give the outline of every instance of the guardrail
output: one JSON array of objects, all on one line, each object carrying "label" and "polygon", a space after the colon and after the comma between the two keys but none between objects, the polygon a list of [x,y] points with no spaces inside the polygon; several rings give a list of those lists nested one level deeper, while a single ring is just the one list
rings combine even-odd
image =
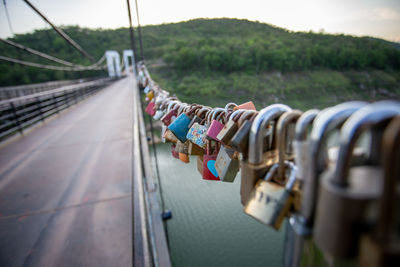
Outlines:
[{"label": "guardrail", "polygon": [[156,266],[170,267],[171,263],[166,234],[163,223],[161,209],[157,199],[158,190],[152,172],[147,139],[140,99],[139,92],[136,82],[133,86],[134,103],[133,106],[133,145],[132,188],[133,195],[132,199],[133,213],[133,267],[139,267]]},{"label": "guardrail", "polygon": [[18,132],[22,134],[24,129],[28,127],[73,105],[93,94],[114,80],[114,78],[103,78],[93,81],[64,86],[59,88],[29,95],[0,101],[0,140],[2,140],[9,136]]},{"label": "guardrail", "polygon": [[77,84],[86,82],[94,80],[99,78],[86,78],[82,79],[68,80],[57,81],[53,81],[40,83],[24,85],[12,86],[0,87],[0,100],[12,99],[13,98],[25,96],[32,94],[41,92],[57,88],[68,85]]}]

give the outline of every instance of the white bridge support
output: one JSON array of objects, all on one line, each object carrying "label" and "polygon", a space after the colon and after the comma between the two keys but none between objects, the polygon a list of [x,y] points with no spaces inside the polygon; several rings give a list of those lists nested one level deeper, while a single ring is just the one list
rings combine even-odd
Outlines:
[{"label": "white bridge support", "polygon": [[112,50],[108,50],[105,54],[106,54],[107,65],[108,69],[109,77],[121,77],[120,54],[116,51]]},{"label": "white bridge support", "polygon": [[[123,60],[124,62],[126,75],[130,75],[135,73],[135,60],[133,50],[124,50],[123,53]],[[129,64],[129,57],[131,57],[131,64]]]}]

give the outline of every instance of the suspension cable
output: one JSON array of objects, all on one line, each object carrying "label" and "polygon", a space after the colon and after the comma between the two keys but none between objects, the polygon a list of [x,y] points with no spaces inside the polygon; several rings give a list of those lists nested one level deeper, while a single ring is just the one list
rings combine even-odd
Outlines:
[{"label": "suspension cable", "polygon": [[[127,5],[129,21],[129,26],[131,42],[132,49],[133,51],[135,57],[136,55],[136,46],[135,42],[134,31],[132,21],[130,5],[130,1],[128,0],[127,0]],[[136,66],[133,67],[136,68]]]},{"label": "suspension cable", "polygon": [[14,34],[14,33],[11,22],[9,14],[6,3],[6,0],[3,0],[3,2],[5,9],[7,19],[10,31],[13,36]]},{"label": "suspension cable", "polygon": [[143,44],[142,41],[141,28],[140,24],[139,15],[138,2],[139,1],[135,0],[136,10],[137,17],[138,29],[139,41],[140,45],[141,57],[141,61],[144,61]]},{"label": "suspension cable", "polygon": [[41,57],[49,60],[55,62],[68,66],[72,67],[73,66],[78,66],[83,67],[82,65],[78,65],[61,59],[54,57],[38,51],[12,41],[0,38],[0,41],[6,44],[14,47],[24,51]]},{"label": "suspension cable", "polygon": [[8,61],[11,62],[23,65],[45,69],[53,70],[70,71],[77,71],[98,70],[102,70],[106,68],[106,65],[98,66],[105,60],[105,56],[104,56],[96,63],[90,66],[80,67],[79,66],[75,67],[67,67],[59,66],[47,65],[31,62],[16,59],[3,56],[0,56],[0,60]]},{"label": "suspension cable", "polygon": [[78,44],[72,39],[61,29],[56,26],[47,19],[40,11],[27,0],[22,0],[27,4],[39,15],[57,32],[60,36],[76,49],[83,55],[89,59],[93,62],[96,60],[89,54]]}]

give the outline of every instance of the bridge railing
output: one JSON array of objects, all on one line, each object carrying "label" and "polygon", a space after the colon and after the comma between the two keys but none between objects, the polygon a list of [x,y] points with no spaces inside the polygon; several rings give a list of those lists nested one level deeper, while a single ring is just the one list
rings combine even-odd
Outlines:
[{"label": "bridge railing", "polygon": [[132,196],[133,214],[133,267],[139,267],[156,266],[170,267],[171,263],[167,240],[167,237],[162,218],[162,213],[158,199],[158,188],[153,176],[147,138],[138,87],[134,83],[133,128],[133,155],[132,178],[133,176],[132,186],[133,198]]},{"label": "bridge railing", "polygon": [[0,87],[0,101],[3,100],[26,96],[31,94],[38,93],[50,90],[69,85],[82,83],[90,81],[97,78],[84,78],[82,79],[68,80],[56,81],[52,81],[40,83],[23,85],[14,86],[10,86]]},{"label": "bridge railing", "polygon": [[93,81],[85,82],[78,84],[69,85],[46,91],[0,101],[0,141],[11,135],[18,132],[22,134],[24,130],[28,127],[73,105],[95,93],[113,80],[113,78],[103,78]]}]

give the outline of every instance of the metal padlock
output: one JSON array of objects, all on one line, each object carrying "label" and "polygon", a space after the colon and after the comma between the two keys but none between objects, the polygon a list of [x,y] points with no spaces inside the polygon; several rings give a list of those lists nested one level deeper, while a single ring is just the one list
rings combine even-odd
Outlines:
[{"label": "metal padlock", "polygon": [[243,112],[238,121],[238,129],[231,139],[231,143],[230,144],[234,149],[242,154],[242,159],[247,159],[248,155],[248,138],[253,120],[258,114],[256,111],[250,110],[245,112]]},{"label": "metal padlock", "polygon": [[252,101],[248,101],[248,102],[238,105],[236,107],[235,106],[233,110],[243,109],[250,110],[256,110],[256,108],[253,102]]},{"label": "metal padlock", "polygon": [[218,155],[216,159],[215,168],[218,174],[221,181],[228,182],[233,182],[239,170],[239,161],[237,153],[233,150],[224,146],[221,146]]},{"label": "metal padlock", "polygon": [[288,182],[283,186],[271,181],[273,177],[277,174],[279,164],[274,164],[270,169],[264,179],[258,181],[251,195],[249,200],[244,209],[244,212],[262,223],[270,226],[277,230],[279,230],[284,218],[288,213],[293,200],[291,193],[296,181],[296,171],[297,167],[290,161],[285,161],[285,165],[289,170]]},{"label": "metal padlock", "polygon": [[177,110],[179,106],[179,102],[177,101],[171,101],[168,106],[167,110],[165,114],[161,119],[164,125],[168,126],[176,119],[177,115]]},{"label": "metal padlock", "polygon": [[203,148],[191,142],[189,142],[189,144],[188,151],[189,155],[193,155],[200,156],[204,155],[205,151]]},{"label": "metal padlock", "polygon": [[176,145],[177,144],[173,143],[171,145],[171,153],[174,158],[179,159],[179,154],[176,149]]},{"label": "metal padlock", "polygon": [[275,141],[264,154],[264,143],[266,134],[270,125],[271,121],[277,119],[283,113],[292,110],[289,106],[281,104],[273,104],[261,110],[255,118],[251,126],[249,136],[249,145],[248,154],[249,156],[247,160],[243,159],[241,161],[241,201],[242,205],[246,204],[253,189],[258,179],[264,177],[269,168],[278,161],[278,153]]},{"label": "metal padlock", "polygon": [[227,104],[226,105],[224,109],[227,111],[235,109],[238,105],[235,103],[231,102]]},{"label": "metal padlock", "polygon": [[199,109],[195,112],[194,116],[188,126],[190,129],[195,122],[199,123],[200,124],[203,120],[207,113],[208,111],[209,113],[210,109],[206,107],[202,107],[204,108]]},{"label": "metal padlock", "polygon": [[382,162],[384,169],[384,180],[383,193],[380,198],[379,207],[379,211],[377,217],[374,221],[374,226],[368,234],[362,237],[360,243],[359,266],[368,267],[391,266],[398,266],[400,261],[400,208],[400,198],[399,194],[396,190],[400,185],[400,120],[400,116],[391,121],[384,133],[382,147]]},{"label": "metal padlock", "polygon": [[230,142],[235,133],[237,132],[238,128],[238,121],[241,116],[245,111],[244,109],[239,109],[232,113],[229,120],[228,121],[224,126],[217,136],[217,140],[219,140],[222,144],[226,145],[230,145]]},{"label": "metal padlock", "polygon": [[377,201],[382,193],[383,187],[383,176],[382,169],[379,165],[350,167],[352,154],[356,143],[363,132],[374,127],[382,128],[382,123],[386,122],[392,117],[400,115],[400,104],[389,101],[384,101],[367,105],[356,112],[345,122],[341,130],[340,139],[339,157],[335,169],[327,171],[323,174],[322,181],[319,192],[314,235],[315,241],[319,248],[329,255],[335,258],[344,258],[356,256],[358,249],[358,240],[363,229],[362,224],[365,225],[366,211],[371,202]]},{"label": "metal padlock", "polygon": [[198,157],[197,155],[197,169],[201,176],[203,177],[203,155],[199,155]]}]

